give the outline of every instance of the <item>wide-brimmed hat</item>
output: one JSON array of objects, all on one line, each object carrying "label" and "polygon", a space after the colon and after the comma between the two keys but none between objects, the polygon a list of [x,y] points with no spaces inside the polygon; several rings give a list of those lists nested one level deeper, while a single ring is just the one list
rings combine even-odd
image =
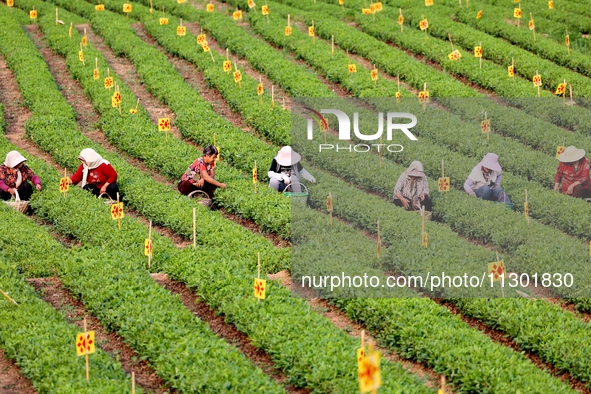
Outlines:
[{"label": "wide-brimmed hat", "polygon": [[424,172],[422,163],[419,161],[413,161],[407,169],[406,172],[406,176],[422,177],[424,176]]},{"label": "wide-brimmed hat", "polygon": [[17,166],[19,164],[27,160],[26,158],[21,155],[18,151],[11,151],[7,153],[6,159],[4,163],[7,167],[13,168]]},{"label": "wide-brimmed hat", "polygon": [[487,153],[483,158],[480,164],[482,167],[485,167],[494,171],[501,172],[502,170],[500,165],[498,162],[498,155],[497,155],[493,153]]},{"label": "wide-brimmed hat", "polygon": [[292,150],[291,146],[284,146],[279,150],[278,155],[274,158],[278,164],[282,166],[289,166],[293,165],[297,163],[301,160],[301,155]]},{"label": "wide-brimmed hat", "polygon": [[586,153],[584,149],[578,149],[574,146],[569,146],[564,150],[565,151],[558,156],[558,161],[568,163],[577,161],[584,157]]}]

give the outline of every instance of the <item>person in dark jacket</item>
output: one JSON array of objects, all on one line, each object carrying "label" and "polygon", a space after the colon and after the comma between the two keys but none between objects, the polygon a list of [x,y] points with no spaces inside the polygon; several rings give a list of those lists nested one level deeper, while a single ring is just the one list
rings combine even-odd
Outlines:
[{"label": "person in dark jacket", "polygon": [[12,151],[7,154],[5,162],[0,167],[0,198],[7,201],[18,193],[19,197],[22,201],[28,201],[33,193],[33,188],[29,182],[32,182],[35,187],[38,191],[42,190],[42,184],[40,178],[25,164],[26,158],[21,155],[18,151]]},{"label": "person in dark jacket", "polygon": [[288,188],[288,191],[295,192],[301,192],[300,181],[300,176],[305,179],[315,184],[316,179],[302,167],[300,161],[302,156],[292,150],[291,146],[284,146],[279,151],[277,155],[272,162],[268,174],[270,180],[269,187],[278,191],[281,192]]}]

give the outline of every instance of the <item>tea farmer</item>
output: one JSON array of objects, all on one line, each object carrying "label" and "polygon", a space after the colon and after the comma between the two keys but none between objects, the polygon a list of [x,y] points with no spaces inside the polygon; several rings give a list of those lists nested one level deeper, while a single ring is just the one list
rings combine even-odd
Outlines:
[{"label": "tea farmer", "polygon": [[270,180],[269,187],[278,191],[281,192],[288,188],[287,190],[293,192],[301,192],[300,181],[300,176],[312,183],[316,183],[316,179],[308,172],[304,169],[300,162],[302,156],[292,150],[291,146],[284,146],[279,151],[277,155],[272,162],[268,174]]},{"label": "tea farmer", "polygon": [[554,180],[554,190],[558,191],[562,182],[561,190],[563,194],[578,198],[585,198],[589,192],[590,178],[590,162],[585,156],[585,150],[576,148],[575,146],[569,146],[558,156],[559,164]]},{"label": "tea farmer", "polygon": [[429,195],[429,188],[427,179],[424,173],[423,166],[420,161],[413,161],[410,165],[399,177],[394,189],[393,200],[395,205],[403,207],[407,210],[414,210],[423,207],[427,211],[432,211],[432,202]]},{"label": "tea farmer", "polygon": [[199,190],[205,192],[212,200],[214,192],[218,187],[224,188],[228,187],[225,183],[221,183],[214,179],[215,175],[215,161],[218,156],[218,152],[215,146],[210,145],[204,148],[203,156],[195,160],[188,168],[182,176],[180,181],[178,184],[178,189],[182,195],[187,195],[194,191]]},{"label": "tea farmer", "polygon": [[118,177],[117,173],[110,163],[102,158],[97,152],[89,148],[82,150],[78,158],[82,162],[75,174],[70,177],[70,183],[75,184],[81,183],[81,187],[85,190],[92,192],[93,195],[98,196],[105,193],[113,200],[117,200],[117,195],[119,188],[116,182]]},{"label": "tea farmer", "polygon": [[0,197],[4,200],[8,200],[18,192],[20,200],[28,201],[33,193],[33,188],[30,182],[32,182],[35,187],[38,191],[42,190],[42,184],[40,178],[24,163],[27,159],[21,155],[18,151],[10,151],[7,155],[5,161],[0,167]]},{"label": "tea farmer", "polygon": [[487,200],[511,204],[510,200],[501,186],[502,174],[502,169],[498,161],[498,155],[491,153],[487,153],[483,158],[472,170],[464,184],[464,189],[469,195]]}]

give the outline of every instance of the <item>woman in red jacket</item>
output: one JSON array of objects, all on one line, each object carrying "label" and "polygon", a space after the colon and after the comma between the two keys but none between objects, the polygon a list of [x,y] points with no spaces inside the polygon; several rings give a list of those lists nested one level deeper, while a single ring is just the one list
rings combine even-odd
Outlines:
[{"label": "woman in red jacket", "polygon": [[86,148],[81,151],[79,158],[82,163],[79,167],[74,175],[70,179],[71,184],[77,184],[81,182],[82,189],[91,191],[94,195],[98,196],[103,193],[107,193],[111,199],[116,200],[119,189],[117,182],[117,174],[109,162],[103,159],[97,152],[90,148]]}]

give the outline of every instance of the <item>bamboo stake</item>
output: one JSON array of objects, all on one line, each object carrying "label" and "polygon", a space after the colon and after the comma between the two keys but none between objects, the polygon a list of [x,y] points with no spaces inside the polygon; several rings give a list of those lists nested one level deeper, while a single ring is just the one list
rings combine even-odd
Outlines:
[{"label": "bamboo stake", "polygon": [[[257,253],[258,258],[257,271],[257,277],[260,281],[260,264],[261,266],[260,257],[260,252]],[[257,298],[257,302],[260,302],[260,298]]]},{"label": "bamboo stake", "polygon": [[[282,100],[282,105],[284,110],[288,109],[286,107],[285,101],[285,97],[283,97]],[[326,144],[326,141],[325,142]]]},{"label": "bamboo stake", "polygon": [[152,220],[150,220],[149,225],[149,244],[150,248],[148,256],[148,267],[150,270],[151,266],[152,250],[153,250],[152,245]]},{"label": "bamboo stake", "polygon": [[[254,180],[254,190],[256,194],[257,192],[257,183],[256,178],[252,180]],[[254,164],[254,168],[257,169],[257,163],[255,159]]]},{"label": "bamboo stake", "polygon": [[58,9],[56,6],[55,15],[55,24],[58,25]]},{"label": "bamboo stake", "polygon": [[[262,84],[262,76],[259,76],[259,84]],[[261,95],[263,94],[259,95],[260,99],[260,104],[262,104],[262,99],[263,95]]]},{"label": "bamboo stake", "polygon": [[445,394],[446,392],[446,379],[445,375],[442,375],[441,378],[441,394]]},{"label": "bamboo stake", "polygon": [[382,168],[382,164],[383,160],[382,161],[383,152],[381,148],[382,142],[382,136],[380,136],[380,143],[379,158],[379,162],[380,168]]},{"label": "bamboo stake", "polygon": [[197,208],[193,207],[193,248],[196,249],[196,209]]},{"label": "bamboo stake", "polygon": [[[89,372],[89,361],[88,352],[86,348],[85,347],[86,371],[86,379],[88,380],[90,379]],[[84,318],[83,326],[84,330],[83,335],[84,335],[84,339],[86,342],[87,336],[87,321],[85,316]]]},{"label": "bamboo stake", "polygon": [[312,27],[314,31],[313,39],[313,43],[315,46],[315,35],[316,37],[315,33],[315,29],[314,20],[312,20]]},{"label": "bamboo stake", "polygon": [[153,11],[153,0],[150,0],[150,13],[153,13],[154,9]]},{"label": "bamboo stake", "polygon": [[566,100],[566,81],[564,78],[564,86],[565,86],[563,94],[563,108],[565,108]]},{"label": "bamboo stake", "polygon": [[0,294],[1,292],[4,297],[5,297],[11,302],[17,306],[18,306],[18,303],[13,299],[5,292],[1,290],[0,289]]},{"label": "bamboo stake", "polygon": [[[569,45],[567,45],[568,56],[569,54],[570,56],[570,36],[569,39]],[[568,29],[566,29],[566,36],[569,36],[568,31]]]},{"label": "bamboo stake", "polygon": [[[427,28],[423,31],[425,32],[426,39],[428,39]],[[422,14],[421,20],[422,20],[426,19],[424,18],[424,14]]]},{"label": "bamboo stake", "polygon": [[[528,211],[529,209],[528,200],[528,196],[527,189],[525,189],[525,201],[528,206]],[[528,220],[528,224],[529,226],[530,222],[529,214],[528,212],[527,222]]]},{"label": "bamboo stake", "polygon": [[443,178],[445,177],[444,172],[444,160],[442,160],[442,178]]},{"label": "bamboo stake", "polygon": [[[540,86],[537,87],[538,91],[538,97],[540,97]],[[539,73],[537,69],[536,71],[536,75],[539,75]]]},{"label": "bamboo stake", "polygon": [[[534,28],[532,29],[533,33],[534,41],[536,40],[535,27],[535,22],[534,24]],[[533,16],[531,11],[530,13],[530,18],[533,23]]]},{"label": "bamboo stake", "polygon": [[[482,54],[479,59],[480,70],[481,68],[482,70],[482,62],[483,50],[482,50]],[[482,49],[482,42],[480,42],[480,48]]]},{"label": "bamboo stake", "polygon": [[[120,217],[121,215],[119,212],[118,216],[117,221],[118,219],[118,229],[121,230],[121,221]],[[117,194],[117,203],[119,208],[120,208],[119,206],[120,200],[120,196],[118,192]]]},{"label": "bamboo stake", "polygon": [[272,84],[272,108],[274,108],[274,87]]},{"label": "bamboo stake", "polygon": [[381,257],[381,240],[380,227],[380,223],[378,219],[377,224],[377,234],[378,238],[377,245],[377,258],[380,259]]},{"label": "bamboo stake", "polygon": [[[68,169],[64,168],[64,178],[67,178],[67,170]],[[64,198],[66,198],[66,191],[64,191]]]},{"label": "bamboo stake", "polygon": [[[519,29],[520,26],[520,22],[521,18],[518,18],[517,21],[517,25]],[[520,9],[521,9],[520,4],[519,2],[518,7]]]},{"label": "bamboo stake", "polygon": [[331,56],[335,57],[334,56],[334,35],[332,35],[331,42]]},{"label": "bamboo stake", "polygon": [[132,371],[132,394],[135,394],[136,393],[135,386],[135,372]]},{"label": "bamboo stake", "polygon": [[451,47],[452,53],[454,50],[454,48],[453,43],[451,38],[451,34],[449,33],[448,32],[448,36]]},{"label": "bamboo stake", "polygon": [[[400,25],[401,34],[403,31],[403,23],[398,24]],[[399,7],[399,12],[401,17],[403,16],[402,13],[401,7],[400,9]]]},{"label": "bamboo stake", "polygon": [[[81,41],[80,44],[80,50],[83,54],[83,49]],[[85,62],[84,57],[82,61],[84,66],[85,66]]]}]

